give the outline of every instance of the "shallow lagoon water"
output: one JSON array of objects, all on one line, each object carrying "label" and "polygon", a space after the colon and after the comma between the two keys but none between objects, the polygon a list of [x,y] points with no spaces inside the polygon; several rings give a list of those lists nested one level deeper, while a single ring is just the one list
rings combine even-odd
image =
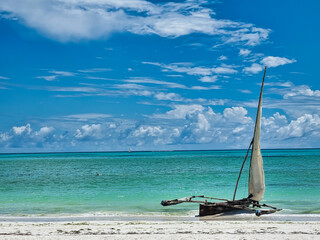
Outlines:
[{"label": "shallow lagoon water", "polygon": [[[224,151],[190,151],[168,152],[120,152],[98,153],[52,153],[30,154],[0,154],[0,216],[28,216],[102,216],[106,217],[129,216],[188,217],[197,214],[198,204],[183,204],[166,207],[160,205],[161,200],[178,198],[195,195],[205,195],[215,197],[231,199],[232,197],[239,170],[246,152],[245,150]],[[294,149],[292,150],[262,150],[266,180],[266,190],[263,202],[284,209],[279,215],[305,216],[307,214],[320,214],[320,149]],[[249,166],[247,162],[243,172],[237,194],[237,198],[247,197],[248,177]]]}]

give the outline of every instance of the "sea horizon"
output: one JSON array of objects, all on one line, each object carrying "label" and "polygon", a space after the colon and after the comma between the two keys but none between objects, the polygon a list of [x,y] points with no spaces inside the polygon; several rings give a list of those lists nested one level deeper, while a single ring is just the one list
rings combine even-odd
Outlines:
[{"label": "sea horizon", "polygon": [[[210,151],[246,151],[249,149],[247,148],[227,148],[225,149],[193,149],[179,150],[181,149],[173,150],[117,150],[111,151],[113,150],[103,151],[52,151],[47,151],[49,152],[43,151],[38,151],[32,152],[34,151],[26,152],[0,152],[0,155],[23,154],[57,154],[62,153],[60,154],[71,153],[124,153],[129,152],[127,153],[134,152],[190,152],[205,151],[203,152]],[[261,148],[261,151],[268,150],[316,150],[320,149],[320,147],[309,147],[311,148],[304,147],[306,148],[303,147],[299,148]]]}]

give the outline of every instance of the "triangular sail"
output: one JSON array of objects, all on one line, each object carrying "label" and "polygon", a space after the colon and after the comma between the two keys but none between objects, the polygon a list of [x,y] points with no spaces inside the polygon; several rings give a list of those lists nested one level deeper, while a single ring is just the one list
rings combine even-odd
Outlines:
[{"label": "triangular sail", "polygon": [[249,194],[252,200],[258,201],[262,200],[265,190],[265,180],[263,168],[263,161],[261,153],[260,144],[261,123],[262,107],[262,98],[264,85],[264,81],[267,67],[265,67],[264,75],[262,83],[259,101],[258,106],[255,126],[254,133],[252,148],[251,159],[250,163],[249,190]]}]

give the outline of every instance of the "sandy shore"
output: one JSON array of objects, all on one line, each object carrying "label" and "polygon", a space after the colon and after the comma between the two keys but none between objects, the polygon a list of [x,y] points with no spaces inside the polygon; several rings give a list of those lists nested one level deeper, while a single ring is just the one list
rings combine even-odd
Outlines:
[{"label": "sandy shore", "polygon": [[320,239],[320,221],[303,222],[279,221],[275,222],[269,221],[175,221],[89,221],[87,222],[0,222],[0,239],[39,239],[43,240],[52,239],[148,239],[223,239],[298,239]]}]

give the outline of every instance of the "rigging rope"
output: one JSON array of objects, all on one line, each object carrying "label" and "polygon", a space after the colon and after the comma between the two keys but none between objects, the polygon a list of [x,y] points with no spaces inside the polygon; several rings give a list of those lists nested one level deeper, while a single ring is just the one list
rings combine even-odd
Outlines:
[{"label": "rigging rope", "polygon": [[237,181],[233,197],[233,202],[235,199],[236,193],[238,186],[238,185],[241,175],[244,165],[246,161],[251,147],[253,143],[254,137],[251,142],[247,151],[247,153],[241,167]]}]

